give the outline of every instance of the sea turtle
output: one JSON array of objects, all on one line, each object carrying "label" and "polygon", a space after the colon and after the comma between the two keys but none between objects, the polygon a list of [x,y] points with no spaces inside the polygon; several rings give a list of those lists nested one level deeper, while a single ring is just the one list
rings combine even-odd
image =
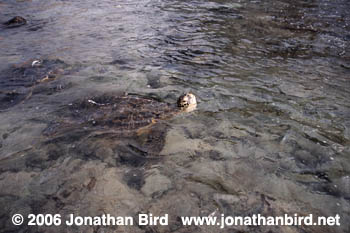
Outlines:
[{"label": "sea turtle", "polygon": [[165,142],[166,134],[169,124],[167,119],[177,113],[193,111],[196,107],[197,103],[195,95],[191,93],[182,94],[178,99],[177,104],[171,104],[163,102],[155,98],[131,94],[104,94],[96,97],[79,100],[64,106],[55,113],[55,120],[45,129],[43,133],[48,139],[45,144],[61,145],[70,147],[74,145],[75,154],[82,154],[84,158],[108,157],[110,153],[100,153],[100,151],[113,151],[113,154],[117,154],[122,163],[129,163],[133,165],[141,163],[147,158],[157,156],[162,149]]},{"label": "sea turtle", "polygon": [[117,95],[105,94],[91,98],[87,98],[69,104],[58,111],[58,115],[61,120],[58,124],[60,131],[65,128],[69,129],[80,128],[93,131],[106,130],[109,132],[119,132],[123,135],[125,135],[136,132],[141,132],[144,127],[148,127],[159,121],[157,120],[165,119],[179,112],[189,112],[194,110],[197,104],[195,95],[191,93],[186,93],[179,97],[176,105],[163,102],[154,98],[130,94]]}]

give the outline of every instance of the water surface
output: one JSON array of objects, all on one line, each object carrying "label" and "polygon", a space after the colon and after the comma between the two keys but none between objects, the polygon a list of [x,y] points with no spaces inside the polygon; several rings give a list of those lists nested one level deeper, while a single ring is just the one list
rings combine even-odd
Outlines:
[{"label": "water surface", "polygon": [[[156,215],[168,213],[170,217],[170,226],[140,228],[136,226],[118,227],[119,231],[136,232],[220,232],[216,227],[182,227],[177,216],[207,216],[211,213],[248,216],[254,214],[279,216],[285,213],[304,215],[312,213],[316,216],[341,216],[341,227],[226,227],[223,232],[348,232],[350,216],[350,91],[350,46],[350,4],[347,0],[279,1],[167,1],[144,1],[82,0],[14,1],[5,0],[0,3],[0,21],[4,22],[17,15],[27,18],[27,25],[15,28],[1,27],[0,32],[0,182],[1,224],[6,232],[47,232],[45,228],[21,228],[13,226],[8,219],[15,213],[59,213],[63,216],[73,212],[83,216],[95,216],[107,213],[118,216],[134,216],[141,212],[150,212]],[[160,138],[155,143],[162,146],[156,155],[142,158],[142,152],[130,147],[135,138],[102,136],[97,138],[87,138],[79,131],[69,131],[57,138],[50,136],[50,131],[60,119],[59,112],[74,102],[108,93],[128,93],[155,98],[167,103],[176,103],[177,97],[186,91],[191,91],[197,96],[199,103],[195,112],[176,115],[162,123]],[[69,231],[100,232],[98,227],[65,228],[61,226],[50,231]],[[40,70],[30,65],[37,58],[47,64]],[[49,73],[55,77],[45,78]]]}]

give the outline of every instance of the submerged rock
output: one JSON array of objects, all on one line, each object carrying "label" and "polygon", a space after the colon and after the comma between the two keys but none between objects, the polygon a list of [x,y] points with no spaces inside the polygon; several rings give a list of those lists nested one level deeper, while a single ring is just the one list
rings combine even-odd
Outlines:
[{"label": "submerged rock", "polygon": [[149,197],[158,197],[160,196],[171,188],[172,184],[170,179],[164,175],[160,174],[159,170],[155,169],[155,170],[150,172],[152,173],[145,179],[145,183],[141,189],[142,193]]},{"label": "submerged rock", "polygon": [[[44,60],[38,64],[33,62],[27,62],[23,64],[15,66],[12,66],[7,69],[3,70],[0,75],[0,110],[6,109],[18,104],[31,97],[34,91],[35,92],[34,88],[38,87],[40,84],[44,84],[52,81],[63,75],[68,74],[71,69],[69,65],[62,61],[58,59],[51,60]],[[52,94],[52,87],[47,87],[49,92],[51,92],[47,94]],[[41,89],[41,93],[45,90]],[[59,91],[60,89],[54,90]]]},{"label": "submerged rock", "polygon": [[16,16],[4,23],[4,25],[8,28],[13,28],[22,26],[26,24],[27,22],[28,21],[24,18],[20,16]]}]

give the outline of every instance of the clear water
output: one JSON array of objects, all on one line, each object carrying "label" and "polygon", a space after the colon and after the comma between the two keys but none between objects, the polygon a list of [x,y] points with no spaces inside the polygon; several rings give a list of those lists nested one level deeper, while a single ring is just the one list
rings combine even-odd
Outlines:
[{"label": "clear water", "polygon": [[[134,226],[117,228],[129,232],[219,232],[215,227],[184,228],[178,223],[177,216],[206,216],[215,211],[229,215],[245,215],[257,214],[278,216],[286,213],[303,215],[328,216],[341,215],[341,227],[228,227],[220,232],[335,232],[348,232],[350,216],[350,79],[350,4],[347,0],[281,1],[170,1],[56,0],[0,1],[0,21],[5,22],[17,14],[27,19],[27,25],[15,28],[0,28],[0,94],[7,96],[12,90],[21,93],[21,99],[13,102],[2,99],[0,117],[0,202],[2,206],[0,217],[1,228],[10,231],[48,232],[45,228],[21,228],[13,226],[8,219],[15,213],[59,213],[63,215],[73,213],[85,216],[94,216],[107,213],[119,216],[133,216],[140,212],[150,212],[155,215],[169,213],[170,226],[141,228]],[[179,95],[189,90],[197,96],[199,103],[196,112],[177,115],[166,121],[167,127],[164,146],[156,158],[138,162],[135,156],[123,146],[129,139],[114,139],[106,136],[95,139],[83,139],[77,134],[66,134],[60,142],[50,141],[44,133],[48,126],[60,119],[55,112],[77,100],[108,92],[125,92],[156,97],[168,103],[174,103]],[[12,81],[14,67],[26,66],[36,59],[54,61],[58,59],[64,63],[62,75],[53,81],[32,84],[27,87]],[[96,231],[117,229],[84,227],[66,229],[62,226],[48,229],[54,231]]]}]

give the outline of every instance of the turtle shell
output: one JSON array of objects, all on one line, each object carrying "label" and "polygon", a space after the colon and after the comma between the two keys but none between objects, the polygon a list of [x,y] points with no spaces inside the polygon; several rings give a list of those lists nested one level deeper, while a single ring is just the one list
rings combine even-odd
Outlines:
[{"label": "turtle shell", "polygon": [[126,161],[132,161],[136,160],[124,157],[134,153],[137,158],[153,155],[157,155],[161,150],[164,144],[168,125],[165,121],[159,121],[168,118],[181,111],[177,106],[148,97],[136,95],[121,95],[106,94],[95,97],[79,100],[64,106],[55,114],[56,118],[43,132],[44,135],[49,137],[45,144],[75,144],[82,145],[91,149],[89,153],[94,151],[88,145],[98,142],[115,151],[121,151],[126,150],[119,155],[121,159]]},{"label": "turtle shell", "polygon": [[[127,135],[127,133],[133,133],[144,127],[151,125],[161,119],[167,118],[179,111],[177,107],[168,103],[162,102],[156,99],[148,97],[135,95],[110,95],[107,94],[95,97],[82,99],[62,108],[59,113],[60,122],[56,128],[64,129],[62,128],[82,128],[96,132],[99,130],[108,130],[115,133],[118,132],[125,133],[122,135]],[[56,133],[58,130],[52,130],[50,131]]]}]

